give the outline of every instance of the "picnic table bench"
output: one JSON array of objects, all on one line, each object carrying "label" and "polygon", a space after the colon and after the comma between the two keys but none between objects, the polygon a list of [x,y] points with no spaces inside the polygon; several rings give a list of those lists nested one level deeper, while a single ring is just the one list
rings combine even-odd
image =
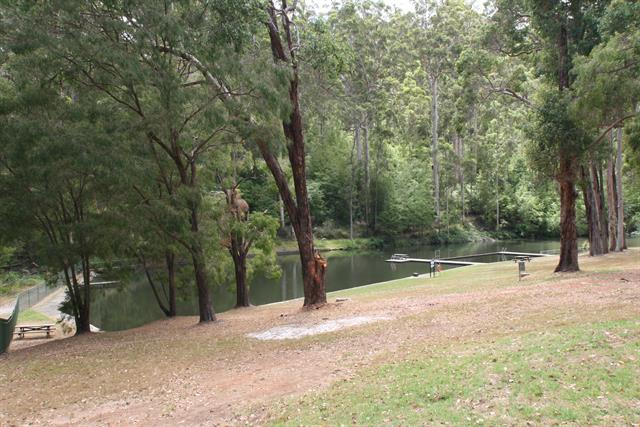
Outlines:
[{"label": "picnic table bench", "polygon": [[16,326],[15,330],[15,334],[17,334],[19,338],[24,338],[26,334],[45,332],[48,339],[55,331],[55,324],[43,324],[41,325],[24,325]]}]

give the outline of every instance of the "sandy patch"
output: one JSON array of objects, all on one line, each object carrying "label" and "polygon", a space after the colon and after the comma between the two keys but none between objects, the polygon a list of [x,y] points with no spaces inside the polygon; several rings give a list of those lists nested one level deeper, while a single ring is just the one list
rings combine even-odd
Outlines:
[{"label": "sandy patch", "polygon": [[313,325],[287,325],[274,327],[264,331],[246,334],[248,337],[260,340],[274,340],[297,339],[304,337],[335,331],[345,328],[371,323],[383,320],[389,320],[389,317],[379,316],[357,316],[353,317],[345,318],[324,321]]}]

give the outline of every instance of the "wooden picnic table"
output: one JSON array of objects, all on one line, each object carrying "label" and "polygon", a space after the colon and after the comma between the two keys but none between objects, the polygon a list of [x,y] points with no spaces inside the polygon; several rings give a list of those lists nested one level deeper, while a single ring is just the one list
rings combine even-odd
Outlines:
[{"label": "wooden picnic table", "polygon": [[15,330],[15,334],[17,334],[19,338],[24,338],[26,334],[34,333],[38,333],[45,332],[48,339],[51,335],[55,333],[55,324],[43,324],[41,325],[22,325],[16,326]]}]

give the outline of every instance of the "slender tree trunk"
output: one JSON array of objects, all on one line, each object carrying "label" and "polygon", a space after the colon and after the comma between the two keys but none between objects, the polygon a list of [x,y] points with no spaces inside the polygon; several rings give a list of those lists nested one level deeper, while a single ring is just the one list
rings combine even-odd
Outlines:
[{"label": "slender tree trunk", "polygon": [[75,321],[76,327],[76,335],[83,333],[78,327],[81,323],[81,317],[80,308],[82,304],[79,293],[79,289],[74,273],[73,269],[71,269],[68,261],[63,261],[63,270],[65,281],[69,295],[72,304],[73,316]]},{"label": "slender tree trunk", "polygon": [[369,229],[371,228],[370,215],[371,210],[370,201],[370,155],[369,132],[369,120],[367,115],[364,122],[364,191],[365,219],[366,224]]},{"label": "slender tree trunk", "polygon": [[464,139],[460,137],[456,132],[454,135],[454,152],[456,156],[456,173],[460,188],[461,216],[461,221],[464,225],[465,217],[465,188],[464,181],[465,183],[464,168]]},{"label": "slender tree trunk", "polygon": [[617,189],[615,167],[615,163],[613,153],[614,129],[611,132],[609,151],[607,158],[607,203],[609,223],[609,251],[616,251],[617,245],[617,232],[618,228],[617,223],[618,219],[617,214]]},{"label": "slender tree trunk", "polygon": [[282,201],[282,199],[279,195],[279,215],[281,228],[282,230],[286,230],[285,218],[285,214],[284,205]]},{"label": "slender tree trunk", "polygon": [[497,232],[500,228],[500,214],[499,193],[499,181],[498,172],[496,172],[496,187],[495,185],[496,193],[496,230]]},{"label": "slender tree trunk", "polygon": [[600,215],[600,222],[602,225],[602,237],[605,253],[609,252],[608,244],[609,240],[608,228],[609,226],[608,222],[608,218],[606,210],[606,205],[604,183],[605,182],[603,173],[603,169],[601,165],[594,169],[595,175],[596,173],[599,190],[599,199],[598,204]]},{"label": "slender tree trunk", "polygon": [[624,207],[623,194],[622,171],[622,128],[618,126],[617,133],[617,149],[616,166],[617,202],[616,206],[617,212],[617,228],[616,251],[621,251],[626,249],[626,240],[624,232]]},{"label": "slender tree trunk", "polygon": [[560,259],[555,271],[558,272],[570,272],[579,270],[578,259],[576,216],[576,202],[577,194],[575,190],[575,160],[564,153],[561,153],[559,172],[557,178],[560,188],[561,208],[561,221],[560,228],[561,240]]},{"label": "slender tree trunk", "polygon": [[363,152],[361,140],[361,126],[360,122],[357,122],[355,126],[354,135],[354,141],[356,153],[356,158],[358,163],[362,162],[363,158]]},{"label": "slender tree trunk", "polygon": [[175,317],[177,314],[177,303],[176,290],[175,267],[175,255],[172,251],[167,251],[165,255],[165,262],[167,270],[168,280],[168,289],[169,293],[168,304],[169,305],[168,310],[167,317]]},{"label": "slender tree trunk", "polygon": [[349,229],[350,239],[353,240],[354,236],[353,228],[354,216],[354,197],[356,174],[356,166],[354,163],[354,151],[359,155],[360,134],[358,125],[356,125],[356,129],[354,135],[354,142],[352,148],[350,157],[351,177],[350,185],[349,190]]},{"label": "slender tree trunk", "polygon": [[439,123],[438,108],[438,86],[437,77],[432,76],[429,78],[431,93],[431,118],[432,124],[431,128],[432,150],[432,168],[434,201],[436,218],[436,225],[439,226],[441,213],[440,212],[440,193],[439,170],[438,147],[438,127]]},{"label": "slender tree trunk", "polygon": [[478,126],[477,109],[474,105],[473,112],[473,146],[472,144],[473,158],[474,158],[472,166],[472,179],[471,186],[475,182],[477,175],[477,167],[479,160],[479,151],[478,130]]}]

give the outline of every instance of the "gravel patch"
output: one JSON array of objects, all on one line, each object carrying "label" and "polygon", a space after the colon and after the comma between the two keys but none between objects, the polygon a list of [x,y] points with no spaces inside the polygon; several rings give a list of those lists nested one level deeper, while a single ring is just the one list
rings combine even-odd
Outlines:
[{"label": "gravel patch", "polygon": [[357,316],[347,318],[328,320],[312,325],[287,325],[274,327],[264,331],[247,334],[248,337],[255,338],[259,340],[274,340],[297,339],[307,336],[336,331],[341,329],[370,323],[378,321],[391,319],[389,317],[377,316]]}]

